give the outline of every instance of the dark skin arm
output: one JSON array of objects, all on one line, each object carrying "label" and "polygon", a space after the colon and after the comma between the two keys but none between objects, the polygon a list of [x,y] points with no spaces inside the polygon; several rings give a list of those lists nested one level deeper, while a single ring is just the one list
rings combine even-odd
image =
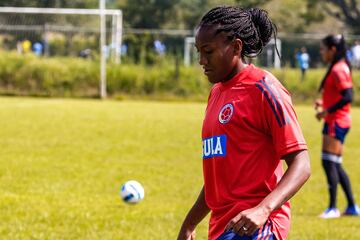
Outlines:
[{"label": "dark skin arm", "polygon": [[[246,235],[251,235],[258,229],[265,224],[272,211],[279,208],[295,194],[300,189],[310,176],[310,162],[307,150],[302,150],[287,155],[283,157],[287,164],[288,168],[275,189],[258,205],[253,208],[242,211],[227,224],[225,231],[230,230],[230,229],[241,236]],[[248,230],[245,231],[243,227]]]},{"label": "dark skin arm", "polygon": [[182,225],[177,239],[180,240],[195,240],[195,229],[198,224],[203,220],[210,211],[210,210],[206,204],[205,199],[204,188],[202,188],[198,197],[196,201],[193,206],[188,213]]},{"label": "dark skin arm", "polygon": [[[348,88],[341,91],[342,98],[337,102],[333,105],[327,109],[320,111],[319,111],[316,113],[316,117],[319,121],[327,116],[328,113],[332,113],[336,111],[341,108],[348,103],[351,103],[353,99],[353,92],[352,88]],[[318,109],[322,104],[318,104],[321,102],[319,101],[318,100],[315,104],[315,110],[319,110]]]}]

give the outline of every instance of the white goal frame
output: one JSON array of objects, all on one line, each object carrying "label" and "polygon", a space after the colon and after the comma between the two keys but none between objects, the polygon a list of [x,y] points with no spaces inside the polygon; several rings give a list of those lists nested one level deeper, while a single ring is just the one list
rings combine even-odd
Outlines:
[{"label": "white goal frame", "polygon": [[[112,44],[117,47],[121,46],[122,42],[123,28],[123,15],[121,10],[105,9],[105,0],[100,0],[99,9],[83,9],[61,8],[39,8],[17,7],[0,7],[0,13],[9,13],[32,14],[47,14],[70,15],[96,15],[100,17],[100,53],[101,57],[100,72],[100,77],[99,86],[100,96],[103,100],[107,96],[106,87],[106,60],[105,56],[106,44],[106,31],[105,16],[112,16]],[[115,63],[119,64],[121,60],[120,57],[120,52],[115,48]]]}]

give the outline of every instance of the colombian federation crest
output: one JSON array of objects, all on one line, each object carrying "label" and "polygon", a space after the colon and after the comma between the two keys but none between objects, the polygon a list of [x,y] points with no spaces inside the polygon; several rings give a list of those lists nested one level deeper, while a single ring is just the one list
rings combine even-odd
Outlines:
[{"label": "colombian federation crest", "polygon": [[220,123],[225,124],[229,122],[233,114],[234,110],[233,104],[229,103],[225,105],[221,108],[218,118]]}]

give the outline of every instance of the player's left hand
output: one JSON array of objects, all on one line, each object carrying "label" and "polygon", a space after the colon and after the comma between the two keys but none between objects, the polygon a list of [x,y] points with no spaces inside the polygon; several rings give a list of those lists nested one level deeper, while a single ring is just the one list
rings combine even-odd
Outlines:
[{"label": "player's left hand", "polygon": [[268,218],[270,214],[271,213],[264,208],[259,206],[253,208],[245,210],[241,212],[231,220],[230,221],[227,225],[225,229],[225,231],[231,230],[235,233],[241,236],[245,236],[243,235],[249,236],[253,235],[257,229],[264,225]]},{"label": "player's left hand", "polygon": [[321,111],[316,113],[316,117],[319,121],[327,116],[327,111],[325,110],[326,111]]}]

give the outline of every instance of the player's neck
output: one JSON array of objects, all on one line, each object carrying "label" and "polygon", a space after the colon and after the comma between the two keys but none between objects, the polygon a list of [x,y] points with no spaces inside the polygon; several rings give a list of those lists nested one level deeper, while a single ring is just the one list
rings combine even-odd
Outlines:
[{"label": "player's neck", "polygon": [[223,82],[223,83],[228,81],[232,79],[235,76],[245,69],[245,68],[249,65],[241,61],[238,61],[238,62],[234,67],[232,71],[230,73],[225,79]]}]

